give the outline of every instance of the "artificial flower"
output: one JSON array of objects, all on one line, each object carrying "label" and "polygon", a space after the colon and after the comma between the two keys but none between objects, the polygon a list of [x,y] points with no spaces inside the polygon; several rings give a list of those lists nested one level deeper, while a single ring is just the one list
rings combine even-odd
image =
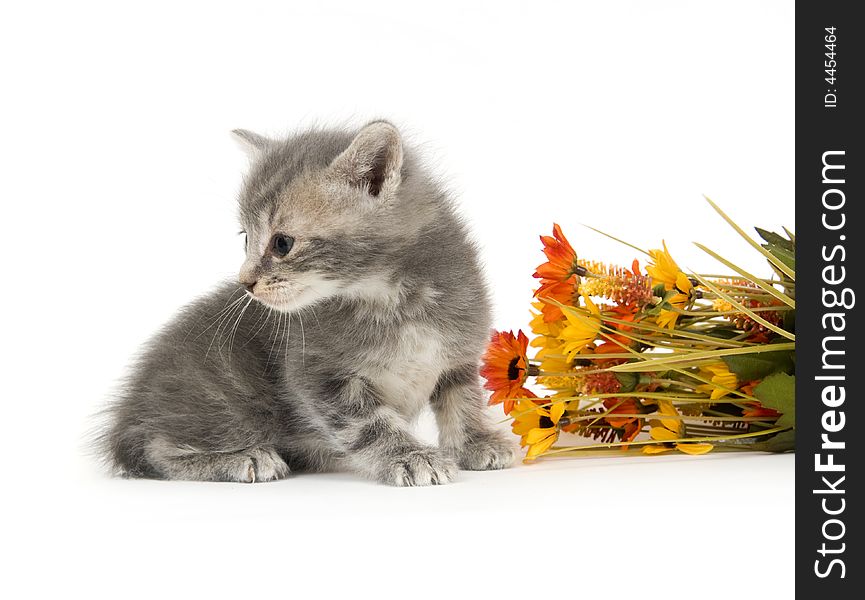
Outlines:
[{"label": "artificial flower", "polygon": [[652,439],[663,443],[645,445],[642,451],[646,454],[659,454],[675,449],[687,454],[697,455],[707,453],[713,449],[713,445],[708,443],[687,442],[677,441],[684,436],[684,427],[681,419],[668,417],[678,417],[679,413],[669,400],[658,400],[658,412],[662,416],[658,419],[649,420],[651,427],[649,434]]},{"label": "artificial flower", "polygon": [[631,270],[620,267],[593,262],[580,262],[586,271],[586,275],[580,280],[579,292],[586,295],[605,298],[614,302],[617,309],[631,311],[643,306],[652,301],[654,296],[649,278],[639,273],[637,264],[633,265]]},{"label": "artificial flower", "polygon": [[678,276],[681,272],[677,264],[670,254],[664,241],[663,243],[663,250],[658,249],[650,250],[649,253],[653,262],[646,266],[646,271],[652,278],[654,284],[663,283],[666,290],[672,290],[676,285]]},{"label": "artificial flower", "polygon": [[513,409],[515,398],[535,397],[533,393],[523,387],[527,380],[530,369],[527,356],[528,337],[520,330],[516,336],[511,332],[494,332],[482,360],[481,375],[486,379],[485,388],[493,392],[489,400],[489,404],[505,403],[503,408],[506,415]]},{"label": "artificial flower", "polygon": [[522,422],[519,428],[516,424],[517,418],[515,419],[514,432],[522,431],[521,445],[528,446],[525,460],[530,461],[547,451],[558,438],[559,434],[558,424],[565,410],[565,402],[556,402],[547,407],[538,406],[533,403],[528,409],[532,409],[533,415]]},{"label": "artificial flower", "polygon": [[[538,266],[533,276],[541,280],[540,286],[534,293],[535,297],[542,299],[552,299],[562,304],[573,305],[577,295],[580,281],[577,272],[581,270],[577,260],[576,253],[562,232],[559,224],[553,224],[553,236],[541,236],[543,251],[547,258],[546,262]],[[561,320],[563,316],[560,307],[553,303],[544,303],[541,309],[544,321],[549,323]]]},{"label": "artificial flower", "polygon": [[552,320],[548,320],[544,308],[552,306],[544,302],[533,302],[532,307],[539,312],[532,311],[529,325],[532,332],[535,336],[530,343],[531,347],[544,348],[551,348],[561,345],[557,338],[565,325],[563,314],[559,311],[561,318]]},{"label": "artificial flower", "polygon": [[[535,292],[534,296],[542,300],[554,300],[559,303],[570,306],[574,304],[577,297],[578,281],[577,276],[575,275],[565,281],[544,281]],[[544,302],[540,308],[543,320],[548,323],[554,323],[563,320],[563,314],[559,306],[553,303]]]},{"label": "artificial flower", "polygon": [[554,223],[552,236],[540,236],[543,247],[543,251],[548,260],[537,267],[534,277],[549,281],[558,281],[563,282],[568,280],[577,272],[578,266],[576,252],[563,234],[559,225]]},{"label": "artificial flower", "polygon": [[698,373],[704,378],[708,379],[712,382],[697,386],[697,390],[710,395],[711,400],[718,400],[738,388],[739,383],[735,374],[730,371],[726,364],[722,361],[718,361],[707,365],[701,366]]},{"label": "artificial flower", "polygon": [[665,328],[674,329],[681,313],[693,299],[693,285],[688,277],[683,273],[679,272],[676,278],[674,288],[677,292],[666,301],[676,310],[661,309],[655,323],[660,327]]},{"label": "artificial flower", "polygon": [[584,351],[597,337],[601,329],[600,311],[587,295],[583,297],[588,313],[572,308],[565,308],[564,313],[568,323],[561,332],[558,338],[563,342],[562,353],[566,355],[569,360],[573,360],[577,354]]},{"label": "artificial flower", "polygon": [[783,414],[771,408],[764,407],[759,401],[744,401],[741,403],[748,407],[743,409],[742,417],[754,417],[765,418],[769,420],[774,420],[780,417]]},{"label": "artificial flower", "polygon": [[[643,420],[637,417],[617,417],[616,414],[640,414],[642,411],[642,406],[633,398],[606,398],[603,403],[609,414],[605,419],[608,424],[613,428],[622,430],[621,440],[625,442],[631,441],[641,432],[643,425]],[[626,445],[623,449],[627,449]]]}]

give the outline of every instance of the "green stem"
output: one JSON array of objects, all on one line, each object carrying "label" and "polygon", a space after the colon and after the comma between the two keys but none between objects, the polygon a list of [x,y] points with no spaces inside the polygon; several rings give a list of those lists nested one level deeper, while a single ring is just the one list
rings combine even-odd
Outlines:
[{"label": "green stem", "polygon": [[597,448],[612,448],[626,446],[646,445],[672,443],[721,443],[729,440],[751,438],[769,435],[792,429],[789,427],[776,427],[771,429],[751,433],[732,435],[685,438],[679,438],[671,440],[646,440],[626,442],[614,442],[581,446],[564,447],[559,449],[553,448],[541,454],[540,456],[562,453],[573,450],[585,450]]}]

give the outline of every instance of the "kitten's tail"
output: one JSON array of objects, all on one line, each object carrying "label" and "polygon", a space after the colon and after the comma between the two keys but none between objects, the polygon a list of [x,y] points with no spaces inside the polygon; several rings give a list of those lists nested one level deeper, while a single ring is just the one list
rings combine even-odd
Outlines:
[{"label": "kitten's tail", "polygon": [[125,398],[113,398],[107,406],[90,417],[92,424],[85,436],[86,450],[102,467],[105,472],[111,476],[157,478],[158,476],[145,458],[145,437],[142,433],[141,426],[131,422],[124,413]]}]

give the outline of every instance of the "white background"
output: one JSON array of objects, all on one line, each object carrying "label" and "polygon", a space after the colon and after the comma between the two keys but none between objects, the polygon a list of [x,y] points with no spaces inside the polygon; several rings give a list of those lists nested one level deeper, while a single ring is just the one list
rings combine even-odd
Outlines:
[{"label": "white background", "polygon": [[392,490],[345,474],[300,476],[265,486],[109,480],[85,451],[85,433],[138,346],[181,305],[238,269],[242,254],[234,203],[246,162],[227,134],[237,126],[275,135],[309,124],[350,123],[385,116],[398,124],[451,184],[482,246],[500,328],[526,327],[534,267],[542,260],[537,237],[559,221],[582,257],[629,264],[634,253],[581,227],[587,223],[647,248],[665,239],[682,266],[710,272],[720,268],[689,243],[697,239],[761,274],[766,269],[700,198],[705,192],[744,225],[793,226],[793,17],[792,2],[497,2],[480,3],[316,2],[295,9],[281,3],[22,3],[4,5],[1,26],[0,148],[2,216],[3,513],[2,584],[15,598],[75,593],[95,597],[429,597],[623,596],[658,598],[686,593],[704,598],[792,597],[793,456],[725,455],[549,461],[495,473],[464,473],[453,486]]}]

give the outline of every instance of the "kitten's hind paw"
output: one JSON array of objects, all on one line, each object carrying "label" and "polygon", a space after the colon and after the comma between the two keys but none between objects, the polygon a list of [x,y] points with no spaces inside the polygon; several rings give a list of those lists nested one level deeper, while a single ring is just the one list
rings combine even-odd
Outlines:
[{"label": "kitten's hind paw", "polygon": [[464,470],[497,470],[506,468],[512,465],[516,455],[515,448],[511,441],[497,434],[491,433],[480,436],[465,443],[463,447],[454,452],[460,468]]},{"label": "kitten's hind paw", "polygon": [[418,449],[394,458],[386,468],[381,478],[385,483],[399,487],[437,485],[445,484],[453,481],[458,471],[457,465],[450,459],[433,449]]}]

